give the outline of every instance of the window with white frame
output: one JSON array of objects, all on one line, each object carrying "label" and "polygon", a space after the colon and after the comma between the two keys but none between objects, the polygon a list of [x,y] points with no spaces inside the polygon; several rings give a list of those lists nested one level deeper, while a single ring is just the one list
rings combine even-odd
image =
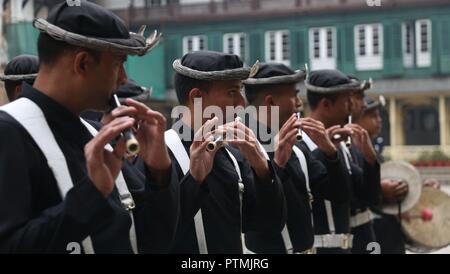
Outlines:
[{"label": "window with white frame", "polygon": [[279,31],[270,31],[266,32],[265,39],[265,56],[266,62],[273,62],[282,63],[289,66],[290,64],[290,35],[289,31],[285,30],[281,30]]},{"label": "window with white frame", "polygon": [[322,27],[320,28],[311,28],[309,31],[309,47],[311,67],[312,70],[323,69],[335,69],[336,67],[336,28],[334,27]]},{"label": "window with white frame", "polygon": [[223,50],[225,53],[234,54],[238,55],[245,63],[245,61],[248,55],[248,48],[247,35],[244,33],[228,33],[223,35]]},{"label": "window with white frame", "polygon": [[424,20],[417,20],[415,25],[416,29],[415,33],[416,35],[416,63],[417,67],[427,67],[431,65],[431,30],[431,22],[428,18]]},{"label": "window with white frame", "polygon": [[415,29],[414,22],[406,22],[402,24],[402,41],[403,59],[404,67],[413,67],[415,62],[415,46],[414,39],[415,35],[414,31]]},{"label": "window with white frame", "polygon": [[404,67],[409,68],[416,66],[419,67],[427,67],[431,65],[431,21],[427,19],[405,22],[402,25],[402,41],[403,59]]},{"label": "window with white frame", "polygon": [[375,70],[383,68],[383,29],[382,24],[367,24],[365,25],[356,25],[354,30],[355,38],[355,42],[356,70]]},{"label": "window with white frame", "polygon": [[195,36],[189,36],[183,37],[183,55],[190,52],[207,50],[207,37],[204,35],[199,35]]}]

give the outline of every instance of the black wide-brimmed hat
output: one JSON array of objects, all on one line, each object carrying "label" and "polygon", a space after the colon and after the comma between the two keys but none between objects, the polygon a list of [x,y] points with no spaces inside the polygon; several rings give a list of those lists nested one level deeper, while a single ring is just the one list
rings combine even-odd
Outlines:
[{"label": "black wide-brimmed hat", "polygon": [[244,86],[272,85],[285,84],[295,84],[305,79],[305,72],[301,70],[295,71],[283,64],[277,63],[272,63],[268,64],[264,63],[265,64],[260,64],[258,72],[251,78],[246,79],[244,82]]},{"label": "black wide-brimmed hat", "polygon": [[148,38],[144,37],[145,26],[141,27],[138,33],[129,32],[122,19],[110,11],[96,4],[86,1],[81,1],[81,6],[70,6],[64,1],[53,8],[50,12],[47,19],[34,19],[33,26],[38,29],[41,33],[45,33],[54,39],[65,42],[71,45],[102,51],[113,51],[123,53],[130,55],[144,55],[155,47],[159,42],[162,37],[155,32]]},{"label": "black wide-brimmed hat", "polygon": [[16,82],[23,81],[34,81],[37,75],[39,68],[39,62],[38,57],[30,55],[19,55],[12,59],[6,66],[4,71],[4,75],[0,75],[0,81],[12,81]]},{"label": "black wide-brimmed hat", "polygon": [[209,81],[218,80],[243,80],[253,76],[257,73],[259,67],[259,63],[258,61],[250,68],[243,67],[243,63],[237,55],[211,51],[197,51],[195,52],[187,53],[180,59],[174,60],[173,67],[176,72],[187,77],[199,80]]},{"label": "black wide-brimmed hat", "polygon": [[330,94],[344,92],[348,92],[363,91],[372,88],[372,79],[361,81],[354,77],[348,76],[338,70],[317,70],[309,72],[305,81],[305,86],[308,92],[318,93],[323,94]]},{"label": "black wide-brimmed hat", "polygon": [[369,111],[376,108],[384,108],[386,105],[386,100],[384,96],[380,95],[378,99],[379,100],[367,99],[366,98],[367,106],[365,109],[365,111]]}]

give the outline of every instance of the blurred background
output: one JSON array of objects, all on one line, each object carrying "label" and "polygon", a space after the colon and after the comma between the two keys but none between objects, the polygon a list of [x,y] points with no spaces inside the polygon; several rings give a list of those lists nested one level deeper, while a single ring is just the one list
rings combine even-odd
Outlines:
[{"label": "blurred background", "polygon": [[[147,103],[169,117],[172,107],[177,104],[173,84],[172,61],[187,52],[199,50],[212,50],[238,54],[248,66],[258,60],[265,62],[282,62],[296,69],[303,69],[306,62],[310,69],[338,69],[362,79],[373,78],[374,86],[368,95],[375,98],[382,94],[388,101],[383,113],[383,131],[378,141],[384,148],[384,157],[388,160],[406,160],[414,164],[424,176],[437,178],[442,184],[450,183],[450,24],[450,0],[444,0],[116,0],[93,1],[117,13],[132,30],[136,31],[140,25],[148,25],[147,33],[156,29],[164,34],[164,40],[154,51],[142,58],[130,58],[126,65],[129,78],[144,86],[153,88],[152,99]],[[37,54],[36,45],[38,33],[30,24],[35,17],[46,17],[49,9],[60,1],[40,0],[0,0],[0,63],[2,67],[13,57],[20,54]],[[7,102],[3,90],[0,94],[0,104]],[[305,90],[300,94],[305,97]]]}]

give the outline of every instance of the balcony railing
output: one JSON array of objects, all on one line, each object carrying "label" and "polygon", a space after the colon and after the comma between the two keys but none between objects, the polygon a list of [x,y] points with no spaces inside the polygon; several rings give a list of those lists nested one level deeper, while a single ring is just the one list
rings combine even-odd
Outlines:
[{"label": "balcony railing", "polygon": [[449,0],[380,0],[380,6],[376,6],[377,0],[225,0],[221,1],[211,1],[207,3],[193,4],[170,4],[161,6],[141,7],[135,7],[131,6],[127,9],[119,10],[114,11],[131,24],[156,24],[168,22],[209,21],[238,18],[253,18],[259,16],[274,16],[293,15],[305,13],[325,13],[345,11],[353,11],[373,9],[386,9],[396,7],[400,7],[440,5],[450,5]]}]

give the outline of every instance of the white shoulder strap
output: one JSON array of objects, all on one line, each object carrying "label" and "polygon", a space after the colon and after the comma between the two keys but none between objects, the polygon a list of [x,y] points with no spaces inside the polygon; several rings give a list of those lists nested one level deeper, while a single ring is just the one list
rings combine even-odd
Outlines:
[{"label": "white shoulder strap", "polygon": [[344,142],[340,142],[340,145],[339,143],[342,153],[343,151],[344,159],[345,163],[348,170],[348,172],[351,176],[352,173],[351,168],[351,164],[350,153]]},{"label": "white shoulder strap", "polygon": [[246,247],[245,240],[245,236],[242,232],[243,215],[242,215],[243,195],[245,191],[245,188],[243,183],[241,171],[238,163],[236,159],[232,153],[227,149],[225,148],[229,156],[232,161],[236,171],[238,175],[238,184],[239,198],[240,206],[241,226],[241,239],[242,249],[244,254],[253,254],[255,253],[251,251]]},{"label": "white shoulder strap", "polygon": [[190,161],[189,156],[184,147],[180,138],[176,132],[176,131],[172,129],[165,131],[165,142],[168,147],[174,155],[184,174],[185,174],[189,171]]},{"label": "white shoulder strap", "polygon": [[335,226],[333,214],[332,209],[332,205],[330,201],[328,200],[324,200],[326,213],[327,215],[327,220],[330,233],[333,234],[335,233]]},{"label": "white shoulder strap", "polygon": [[[284,244],[285,248],[287,254],[293,254],[293,246],[288,229],[287,224],[285,224],[281,232],[282,239]],[[266,159],[268,160],[270,159],[267,152],[259,141],[257,141],[261,151],[262,151]]]},{"label": "white shoulder strap", "polygon": [[314,151],[318,147],[304,131],[303,134],[303,140],[308,147],[310,151]]},{"label": "white shoulder strap", "polygon": [[[165,142],[173,154],[175,158],[180,166],[182,170],[183,174],[187,174],[189,170],[190,164],[190,159],[188,154],[185,149],[179,136],[174,129],[170,129],[165,132]],[[198,246],[200,254],[208,254],[208,250],[207,246],[206,237],[201,209],[200,208],[194,217],[194,223]]]},{"label": "white shoulder strap", "polygon": [[301,149],[294,145],[293,147],[293,151],[297,157],[300,163],[301,168],[304,174],[306,183],[306,188],[308,193],[309,194],[311,199],[312,194],[310,186],[309,176],[306,158],[303,152]]},{"label": "white shoulder strap", "polygon": [[[62,198],[64,199],[68,191],[74,186],[71,178],[66,159],[59,146],[49,126],[41,109],[32,101],[26,98],[21,98],[0,108],[0,110],[4,111],[14,118],[23,126],[33,139],[44,155],[51,170],[56,180]],[[94,253],[92,242],[89,236],[81,242],[82,243],[85,253],[90,254]]]},{"label": "white shoulder strap", "polygon": [[299,161],[302,170],[305,177],[305,181],[307,193],[308,194],[309,204],[311,212],[311,221],[314,228],[314,221],[312,208],[312,204],[314,197],[311,190],[309,176],[308,168],[306,158],[303,152],[301,149],[294,145],[293,150]]},{"label": "white shoulder strap", "polygon": [[66,159],[59,147],[41,109],[33,102],[26,98],[21,98],[17,100],[1,107],[0,110],[4,111],[16,119],[26,130],[34,140],[46,158],[49,166],[55,176],[61,196],[64,198],[68,192],[73,186]]},{"label": "white shoulder strap", "polygon": [[[116,180],[115,184],[119,193],[120,199],[123,206],[129,212],[132,222],[129,235],[132,248],[134,253],[136,254],[138,253],[136,233],[135,228],[134,217],[131,211],[135,208],[135,204],[132,196],[128,188],[122,173],[122,171],[120,171]],[[92,136],[97,136],[98,132],[95,128],[83,119],[80,118],[81,121],[87,129],[88,129]],[[110,151],[114,151],[111,145],[107,144],[104,148]]]}]

